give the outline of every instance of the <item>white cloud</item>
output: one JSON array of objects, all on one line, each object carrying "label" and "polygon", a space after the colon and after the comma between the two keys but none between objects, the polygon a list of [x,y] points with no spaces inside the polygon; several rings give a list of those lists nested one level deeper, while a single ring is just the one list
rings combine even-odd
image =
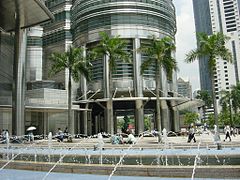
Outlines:
[{"label": "white cloud", "polygon": [[183,77],[185,79],[189,79],[192,85],[193,89],[193,90],[199,88],[199,74],[198,63],[196,60],[193,64],[188,64],[184,62],[185,56],[189,51],[196,48],[195,29],[193,10],[192,4],[192,0],[174,0],[174,3],[176,7],[177,20],[177,24],[176,45],[176,57],[180,71],[178,74],[179,77]]}]

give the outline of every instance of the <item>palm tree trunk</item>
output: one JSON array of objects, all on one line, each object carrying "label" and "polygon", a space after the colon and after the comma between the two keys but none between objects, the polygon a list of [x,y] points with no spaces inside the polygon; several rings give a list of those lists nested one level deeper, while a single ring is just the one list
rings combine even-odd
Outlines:
[{"label": "palm tree trunk", "polygon": [[161,77],[160,72],[161,74],[160,68],[157,64],[156,62],[156,74],[155,78],[156,84],[156,126],[157,130],[159,133],[159,137],[158,142],[161,142],[161,117],[160,102],[160,95],[159,91],[160,87],[160,79]]},{"label": "palm tree trunk", "polygon": [[71,80],[71,76],[72,72],[70,68],[69,70],[69,74],[68,85],[68,127],[69,131],[73,136],[74,132],[74,131],[72,115],[71,110],[72,112],[72,100],[71,102],[72,96],[72,89]]}]

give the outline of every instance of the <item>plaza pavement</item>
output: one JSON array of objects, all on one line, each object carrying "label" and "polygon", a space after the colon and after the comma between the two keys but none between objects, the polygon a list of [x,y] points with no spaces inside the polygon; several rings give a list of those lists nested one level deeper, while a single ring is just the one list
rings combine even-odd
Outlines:
[{"label": "plaza pavement", "polygon": [[[177,148],[183,148],[185,149],[197,147],[200,145],[200,147],[214,148],[218,145],[214,142],[213,134],[211,132],[207,134],[196,134],[195,137],[197,142],[195,144],[193,141],[189,143],[187,143],[188,137],[187,135],[167,137],[166,142],[158,143],[158,137],[136,137],[137,141],[138,142],[131,147],[134,148],[146,148],[151,149],[158,148]],[[99,140],[96,138],[90,137],[88,138],[74,138],[72,142],[67,142],[67,138],[66,140],[65,138],[63,142],[59,142],[55,139],[52,140],[51,145],[52,147],[59,148],[65,147],[66,148],[90,148],[88,149],[94,148],[94,146],[98,144]],[[228,139],[224,142],[225,135],[224,134],[220,134],[222,148],[227,147],[240,147],[240,135],[231,136],[232,140],[230,143]],[[49,146],[49,142],[46,138],[45,140],[36,140],[31,144],[26,143],[22,144],[11,144],[9,145],[13,147],[22,146],[28,146],[47,147]],[[129,144],[111,144],[111,139],[109,138],[103,138],[104,144],[104,148],[109,149],[115,148],[119,148],[124,149],[129,147]],[[7,145],[5,144],[0,144],[0,147],[5,146]],[[127,136],[122,139],[127,140]],[[165,141],[165,139],[162,140]]]}]

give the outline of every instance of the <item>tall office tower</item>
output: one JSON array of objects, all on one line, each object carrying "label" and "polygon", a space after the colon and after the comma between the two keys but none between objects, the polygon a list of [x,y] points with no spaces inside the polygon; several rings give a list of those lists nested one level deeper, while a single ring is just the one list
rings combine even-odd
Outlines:
[{"label": "tall office tower", "polygon": [[8,1],[0,1],[0,18],[1,16],[0,25],[0,84],[1,82],[0,89],[0,129],[8,129],[11,135],[24,135],[25,131],[25,84],[26,86],[25,80],[26,76],[25,72],[26,66],[26,52],[27,38],[26,33],[28,28],[46,21],[53,17],[41,0],[29,1],[18,1],[10,0]]},{"label": "tall office tower", "polygon": [[12,105],[12,91],[13,73],[12,66],[13,62],[14,48],[14,37],[13,35],[0,30],[0,81],[0,129],[6,129],[11,130],[12,128],[11,121],[12,115],[11,103]]},{"label": "tall office tower", "polygon": [[[69,47],[72,43],[72,36],[70,32],[70,11],[72,4],[72,0],[45,0],[45,4],[48,8],[53,14],[55,19],[53,21],[43,25],[43,76],[42,83],[37,86],[42,86],[42,89],[38,90],[41,95],[41,99],[45,103],[41,105],[45,108],[39,111],[43,113],[42,115],[36,115],[45,123],[43,128],[46,133],[50,131],[55,132],[59,128],[64,129],[67,125],[67,100],[68,74],[67,70],[61,72],[56,75],[52,76],[49,75],[51,68],[51,63],[49,60],[50,55],[54,52],[58,52],[61,53],[67,51]],[[78,86],[73,83],[73,98],[75,98]]]},{"label": "tall office tower", "polygon": [[178,78],[177,81],[178,94],[183,95],[181,96],[189,98],[191,99],[192,97],[192,87],[190,83],[190,81],[186,81],[181,78]]},{"label": "tall office tower", "polygon": [[54,80],[59,83],[62,83],[64,87],[67,87],[67,80],[66,75],[67,77],[67,72],[64,71],[56,76],[53,77],[49,77],[49,72],[51,65],[51,63],[48,59],[50,55],[54,52],[65,52],[72,43],[72,37],[70,31],[70,12],[72,1],[70,0],[46,0],[45,3],[48,8],[53,14],[55,18],[55,20],[54,21],[44,25],[43,41],[44,55],[44,59],[43,66],[44,70],[43,75],[43,79],[45,80],[49,79]]},{"label": "tall office tower", "polygon": [[[172,0],[159,0],[139,1],[133,0],[123,1],[125,0],[105,1],[74,0],[72,10],[72,22],[73,44],[79,47],[84,47],[88,50],[94,47],[100,39],[99,32],[105,31],[112,37],[118,35],[126,41],[128,45],[126,50],[132,53],[132,63],[128,63],[118,62],[116,70],[113,74],[113,89],[108,92],[109,81],[108,76],[109,70],[107,58],[101,58],[92,62],[93,66],[92,79],[91,83],[82,83],[81,89],[82,97],[86,99],[78,101],[82,107],[87,107],[92,108],[92,114],[89,120],[88,115],[84,115],[83,122],[84,127],[79,128],[85,131],[98,132],[102,130],[110,133],[117,132],[117,121],[118,117],[128,116],[135,118],[135,127],[136,133],[140,133],[144,131],[144,115],[149,114],[155,115],[155,103],[156,99],[154,94],[155,88],[155,67],[153,66],[141,76],[140,71],[140,67],[142,63],[147,57],[143,54],[142,55],[136,50],[142,45],[149,45],[149,39],[153,34],[158,38],[168,36],[174,39],[176,30],[175,9]],[[170,91],[176,91],[176,75],[172,81],[168,81],[162,70],[162,86],[160,90],[162,93],[161,109],[162,119],[162,128],[169,130],[178,130],[178,124],[175,120],[172,106],[174,101],[167,100]],[[108,104],[108,99],[110,92],[113,96],[113,104],[114,118],[113,122],[109,121],[110,108]],[[86,127],[92,123],[93,129]]]},{"label": "tall office tower", "polygon": [[26,72],[26,81],[27,83],[31,81],[41,81],[42,79],[42,59],[43,53],[42,42],[43,28],[39,26],[34,27],[28,29],[30,30],[27,33],[27,53]]},{"label": "tall office tower", "polygon": [[[230,37],[230,39],[225,46],[232,52],[233,58],[233,63],[231,64],[221,60],[217,58],[216,67],[214,73],[214,79],[215,83],[213,88],[215,89],[217,99],[219,99],[221,90],[229,90],[232,85],[236,85],[237,82],[239,82],[240,64],[239,34],[240,30],[239,9],[239,0],[193,0],[194,14],[196,30],[198,32],[204,32],[210,35],[210,34],[218,32],[222,32],[226,35]],[[205,61],[199,60],[200,77],[201,89],[208,90],[212,89],[208,71],[207,58]]]}]

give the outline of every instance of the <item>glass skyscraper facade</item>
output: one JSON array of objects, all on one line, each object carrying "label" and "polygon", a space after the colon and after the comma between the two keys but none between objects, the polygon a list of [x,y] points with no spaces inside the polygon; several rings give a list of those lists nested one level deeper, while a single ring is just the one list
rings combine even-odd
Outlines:
[{"label": "glass skyscraper facade", "polygon": [[25,72],[26,68],[26,52],[27,38],[26,34],[27,28],[32,26],[49,20],[52,16],[41,0],[31,1],[23,1],[19,0],[15,1],[8,0],[10,1],[0,1],[0,13],[1,17],[0,26],[0,64],[1,62],[0,71],[0,129],[8,129],[11,135],[21,135],[25,134],[25,98],[26,76]]},{"label": "glass skyscraper facade", "polygon": [[[108,98],[109,92],[114,95],[113,109],[114,113],[114,121],[113,125],[114,132],[116,132],[117,116],[134,116],[135,122],[135,129],[138,134],[144,131],[143,122],[144,114],[151,114],[155,115],[155,99],[146,103],[146,99],[155,97],[152,93],[155,89],[155,67],[153,66],[142,75],[140,73],[140,67],[142,63],[146,58],[145,54],[141,54],[136,50],[143,45],[149,46],[149,39],[153,36],[160,38],[167,36],[175,39],[176,26],[175,9],[171,0],[164,0],[150,1],[142,0],[138,1],[134,0],[116,0],[112,1],[108,0],[103,1],[83,0],[74,0],[72,8],[72,22],[73,44],[79,47],[85,47],[85,49],[90,49],[96,45],[100,39],[99,32],[105,31],[112,37],[118,35],[127,42],[127,47],[126,51],[131,52],[132,58],[130,63],[118,62],[116,70],[113,74],[113,89],[107,92],[109,84],[108,79],[109,68],[105,58],[100,58],[92,62],[93,66],[92,78],[91,82],[81,86],[80,92],[80,96],[87,92],[91,91],[86,98],[90,97],[94,94],[93,98],[96,102],[92,103],[89,99],[89,103],[92,108],[93,127],[97,132],[101,129],[109,131],[110,128],[107,120],[108,116],[108,106],[105,98]],[[167,101],[163,98],[162,102],[162,126],[168,130],[177,130],[177,123],[173,120],[175,119],[172,107],[171,101]],[[162,87],[161,86],[162,97],[168,97],[170,91],[176,91],[176,78],[174,77],[172,82],[168,81],[163,70]],[[83,106],[86,100],[78,102]],[[105,108],[98,106],[100,102]]]},{"label": "glass skyscraper facade", "polygon": [[[53,52],[65,52],[71,44],[77,47],[83,47],[87,50],[96,46],[100,39],[99,32],[105,31],[111,36],[119,35],[127,42],[127,46],[126,50],[132,54],[132,63],[128,63],[118,62],[116,71],[113,74],[113,88],[111,92],[107,92],[109,84],[107,76],[109,71],[106,59],[98,59],[92,62],[93,66],[92,70],[92,81],[88,83],[82,78],[81,84],[77,83],[73,83],[73,101],[77,100],[73,106],[73,119],[75,126],[74,132],[84,134],[94,134],[102,130],[112,133],[110,131],[106,120],[108,116],[108,108],[106,103],[106,99],[110,93],[114,93],[114,100],[113,104],[114,118],[112,123],[115,133],[117,130],[117,117],[122,116],[132,116],[135,120],[135,127],[136,133],[140,133],[144,131],[144,115],[151,115],[153,125],[155,122],[155,106],[156,98],[154,94],[156,90],[155,75],[155,67],[153,66],[146,71],[142,76],[140,73],[140,67],[143,61],[147,58],[145,54],[140,54],[137,50],[141,45],[149,46],[151,35],[160,38],[167,36],[175,40],[176,27],[175,8],[171,0],[106,0],[102,1],[92,0],[44,0],[45,4],[55,17],[54,21],[41,24],[41,27],[25,28],[21,33],[21,39],[26,47],[26,55],[23,51],[19,53],[21,60],[21,75],[17,79],[24,79],[19,88],[21,94],[17,95],[18,100],[17,109],[12,121],[12,106],[12,87],[14,79],[12,65],[14,61],[14,38],[12,34],[1,31],[0,36],[0,55],[1,59],[0,74],[0,129],[13,129],[18,131],[15,134],[21,135],[25,133],[26,128],[32,125],[37,127],[36,134],[46,134],[51,131],[55,132],[59,127],[63,129],[67,126],[67,102],[68,70],[64,71],[52,77],[49,76],[49,71],[52,63],[48,59]],[[174,107],[177,103],[172,97],[177,90],[176,79],[176,73],[174,73],[172,80],[168,80],[164,71],[162,71],[161,88],[161,103],[162,127],[168,130],[179,130],[179,124],[176,117],[177,111]],[[28,11],[34,12],[35,4],[23,1],[30,4]],[[22,27],[31,27],[34,23]],[[31,16],[34,20],[39,19],[34,16]]]},{"label": "glass skyscraper facade", "polygon": [[10,130],[12,128],[11,123],[8,122],[11,121],[12,114],[11,112],[12,98],[12,91],[13,73],[12,66],[13,62],[14,46],[14,36],[8,33],[7,33],[0,31],[0,82],[0,127],[5,129],[9,129]]},{"label": "glass skyscraper facade", "polygon": [[199,64],[201,89],[205,90],[209,90],[213,89],[215,91],[217,99],[219,99],[221,95],[220,91],[225,90],[229,91],[232,85],[236,85],[237,82],[239,82],[240,64],[240,60],[239,31],[240,30],[238,24],[240,23],[239,16],[239,0],[203,0],[199,1],[197,0],[193,0],[194,14],[196,29],[197,32],[204,32],[210,35],[217,32],[222,32],[230,38],[228,42],[226,43],[226,47],[232,52],[233,58],[233,63],[229,63],[221,59],[217,59],[214,74],[214,87],[211,87],[211,81],[209,77],[207,59],[200,59]]}]

